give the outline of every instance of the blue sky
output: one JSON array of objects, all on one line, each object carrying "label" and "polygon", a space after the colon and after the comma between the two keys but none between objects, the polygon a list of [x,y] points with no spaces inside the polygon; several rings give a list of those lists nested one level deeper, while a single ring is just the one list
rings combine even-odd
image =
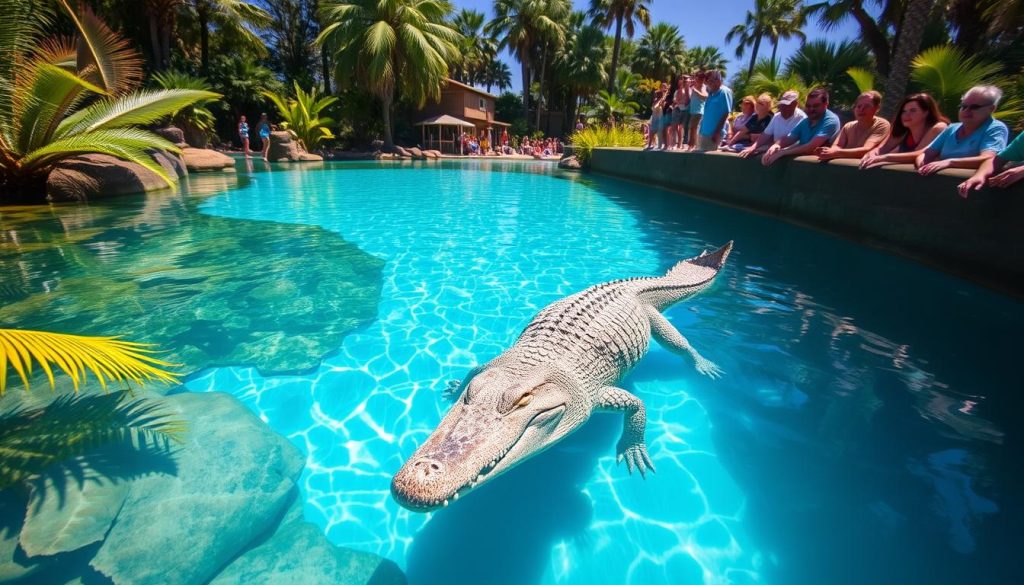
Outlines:
[{"label": "blue sky", "polygon": [[[735,56],[735,44],[727,46],[724,40],[725,35],[732,26],[743,22],[747,11],[753,9],[754,0],[711,0],[706,2],[698,0],[653,0],[650,4],[653,22],[667,22],[678,27],[688,47],[699,45],[716,45],[729,60],[727,73],[731,78],[739,63]],[[826,38],[832,42],[859,36],[859,30],[851,18],[836,30],[826,32],[820,28],[814,20],[804,29],[808,40]],[[489,18],[493,17],[493,0],[453,0],[456,9],[467,8],[485,12]],[[520,67],[512,57],[503,51],[501,58],[511,67],[513,78],[513,91],[521,90]],[[779,55],[783,61],[800,47],[798,41],[780,42]],[[586,10],[589,4],[588,0],[573,0],[576,10]],[[766,50],[763,46],[760,54],[770,55],[771,48],[769,44]],[[742,62],[749,63],[749,47]],[[637,40],[642,34],[642,27],[637,32]]]}]

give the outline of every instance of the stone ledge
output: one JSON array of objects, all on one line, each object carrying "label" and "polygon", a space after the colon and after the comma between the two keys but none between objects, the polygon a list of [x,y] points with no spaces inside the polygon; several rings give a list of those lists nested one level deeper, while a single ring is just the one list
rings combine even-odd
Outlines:
[{"label": "stone ledge", "polygon": [[596,172],[680,191],[688,194],[762,213],[883,249],[1017,295],[1024,295],[1024,228],[1024,184],[1007,189],[984,189],[965,200],[957,195],[956,186],[972,172],[960,169],[947,170],[928,177],[919,176],[909,164],[860,171],[855,161],[818,162],[814,157],[787,159],[765,168],[758,159],[743,159],[731,153],[680,153],[621,148],[598,148],[593,153],[591,168]]}]

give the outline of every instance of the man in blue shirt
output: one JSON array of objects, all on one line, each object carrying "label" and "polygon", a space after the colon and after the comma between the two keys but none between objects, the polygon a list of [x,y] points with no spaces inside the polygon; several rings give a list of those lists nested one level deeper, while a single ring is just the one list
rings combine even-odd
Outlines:
[{"label": "man in blue shirt", "polygon": [[705,83],[708,93],[704,106],[704,112],[699,126],[697,151],[716,151],[721,143],[724,124],[733,107],[733,97],[732,90],[724,85],[721,72],[717,70],[710,70],[707,75]]},{"label": "man in blue shirt", "polygon": [[947,168],[957,168],[978,169],[984,161],[993,157],[1006,147],[1009,133],[1006,125],[992,116],[1002,96],[1002,92],[998,87],[990,86],[974,86],[963,95],[958,114],[959,122],[949,125],[918,157],[916,163],[920,174],[928,175]]},{"label": "man in blue shirt", "polygon": [[819,147],[829,146],[839,133],[841,126],[838,116],[828,109],[829,101],[829,95],[827,90],[823,88],[816,88],[809,93],[804,108],[807,117],[798,124],[790,134],[769,148],[762,158],[762,164],[768,166],[783,157],[791,156],[812,155]]}]

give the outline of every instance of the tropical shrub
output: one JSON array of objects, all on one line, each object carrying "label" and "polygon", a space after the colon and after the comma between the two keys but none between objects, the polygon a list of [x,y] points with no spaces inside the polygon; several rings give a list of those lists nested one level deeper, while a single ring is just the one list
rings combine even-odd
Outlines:
[{"label": "tropical shrub", "polygon": [[601,122],[607,122],[613,119],[621,119],[626,116],[634,116],[641,107],[637,102],[627,99],[622,98],[615,94],[611,94],[604,90],[600,90],[596,96],[594,106],[588,113],[588,117],[593,118]]},{"label": "tropical shrub", "polygon": [[593,126],[574,132],[569,138],[574,148],[574,152],[581,165],[588,166],[592,155],[593,149],[599,147],[642,147],[644,143],[644,136],[639,130],[623,125],[616,125],[612,126]]},{"label": "tropical shrub", "polygon": [[1000,76],[1001,66],[996,63],[986,62],[976,57],[968,56],[954,46],[944,45],[928,49],[919,54],[912,63],[911,79],[921,90],[929,93],[936,99],[943,113],[955,120],[959,102],[963,94],[973,86],[987,84],[999,86],[1007,95],[995,113],[996,117],[1013,124],[1017,123],[1024,115],[1024,103],[1016,92],[1019,81]]},{"label": "tropical shrub", "polygon": [[[182,129],[186,136],[186,141],[196,147],[205,147],[211,135],[215,136],[216,118],[207,106],[216,101],[212,99],[202,99],[184,107],[170,115],[169,122]],[[201,77],[196,77],[184,72],[174,70],[155,73],[152,78],[154,83],[159,89],[168,90],[182,89],[212,92],[212,88],[209,82]]]},{"label": "tropical shrub", "polygon": [[[0,200],[30,198],[41,201],[46,176],[56,163],[71,156],[87,153],[102,153],[143,165],[171,185],[173,181],[146,151],[155,149],[176,152],[176,148],[166,140],[137,126],[153,123],[200,100],[220,97],[210,92],[193,90],[138,91],[141,78],[141,59],[135,51],[85,6],[80,15],[71,9],[66,0],[59,0],[59,4],[69,15],[79,35],[78,43],[69,39],[39,40],[39,26],[30,13],[8,20],[0,37],[0,54],[14,61],[0,69]],[[0,10],[6,15],[14,15],[24,10],[19,0],[0,0]]]},{"label": "tropical shrub", "polygon": [[327,126],[335,124],[334,120],[328,117],[320,116],[321,112],[329,106],[338,101],[338,97],[330,96],[320,98],[316,89],[306,92],[295,82],[294,86],[295,98],[282,98],[274,94],[268,93],[263,94],[273,102],[277,109],[282,122],[281,127],[292,132],[307,150],[316,148],[323,140],[336,138]]}]

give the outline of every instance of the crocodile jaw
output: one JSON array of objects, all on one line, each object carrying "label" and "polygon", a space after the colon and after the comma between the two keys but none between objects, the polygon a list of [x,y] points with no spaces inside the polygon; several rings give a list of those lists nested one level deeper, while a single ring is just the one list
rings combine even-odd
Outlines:
[{"label": "crocodile jaw", "polygon": [[503,435],[495,432],[493,427],[474,436],[482,443],[474,445],[457,457],[465,436],[458,433],[462,417],[472,418],[473,412],[458,404],[452,409],[426,443],[419,448],[394,477],[391,484],[392,495],[399,504],[413,511],[425,513],[445,506],[549,447],[566,435],[572,429],[561,426],[567,407],[564,403],[549,405],[517,417],[521,420],[495,420],[490,423],[507,427],[515,425],[519,432],[512,435],[513,440],[500,444],[492,440]]}]

